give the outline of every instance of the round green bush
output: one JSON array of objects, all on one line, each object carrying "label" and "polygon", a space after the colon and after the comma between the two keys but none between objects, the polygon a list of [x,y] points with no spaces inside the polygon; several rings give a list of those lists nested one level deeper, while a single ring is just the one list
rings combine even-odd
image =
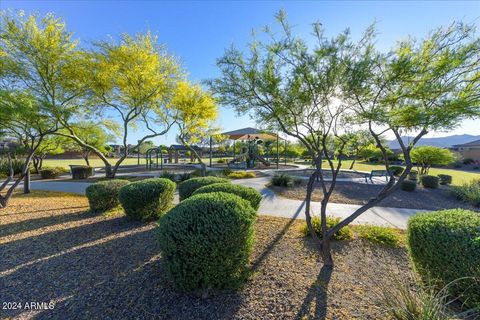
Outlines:
[{"label": "round green bush", "polygon": [[42,179],[55,179],[62,174],[69,171],[66,171],[63,167],[58,167],[50,168],[47,167],[42,169],[39,172],[41,176]]},{"label": "round green bush", "polygon": [[400,186],[401,190],[406,191],[407,191],[411,192],[415,190],[417,185],[416,181],[410,180],[405,180],[401,182]]},{"label": "round green bush", "polygon": [[407,178],[410,180],[417,181],[418,173],[419,172],[415,170],[411,170],[408,175]]},{"label": "round green bush", "polygon": [[271,179],[271,184],[274,186],[278,186],[287,187],[292,186],[293,182],[293,178],[289,175],[284,173],[276,173]]},{"label": "round green bush", "polygon": [[71,166],[71,169],[72,179],[86,179],[89,177],[94,175],[94,168],[89,166]]},{"label": "round green bush", "polygon": [[196,190],[204,186],[216,183],[225,183],[230,181],[224,178],[210,176],[208,177],[202,177],[192,178],[182,182],[178,185],[179,195],[181,201],[186,199],[192,195]]},{"label": "round green bush", "polygon": [[389,166],[389,170],[396,176],[398,176],[402,174],[404,170],[404,168],[400,166],[399,166],[391,165],[393,166]]},{"label": "round green bush", "polygon": [[249,202],[254,209],[258,211],[262,197],[260,193],[253,188],[240,185],[237,185],[229,183],[217,183],[209,185],[199,188],[191,195],[195,195],[203,193],[220,192],[224,192],[234,194]]},{"label": "round green bush", "polygon": [[157,219],[172,207],[175,188],[176,187],[175,183],[170,180],[161,178],[152,178],[143,180],[129,184],[121,188],[119,192],[119,200],[127,216],[135,220],[151,221]]},{"label": "round green bush", "polygon": [[439,186],[439,177],[435,176],[427,175],[422,175],[420,178],[421,184],[426,188],[438,188]]},{"label": "round green bush", "polygon": [[440,184],[443,185],[450,185],[452,182],[452,177],[453,176],[444,174],[440,174],[438,175],[440,182]]},{"label": "round green bush", "polygon": [[[410,255],[419,274],[427,281],[438,281],[441,286],[446,285],[457,279],[465,277],[475,277],[480,278],[480,213],[461,209],[451,209],[433,212],[421,213],[414,216],[408,221],[407,236]],[[472,285],[472,281],[460,281],[449,286],[456,297],[462,295],[464,300],[468,305],[480,307],[480,281]]]},{"label": "round green bush", "polygon": [[120,203],[118,199],[119,191],[122,187],[130,183],[129,181],[125,180],[110,180],[98,182],[87,187],[86,191],[86,195],[88,199],[91,210],[95,212],[103,212],[117,207]]},{"label": "round green bush", "polygon": [[159,220],[158,235],[164,265],[167,272],[178,288],[185,290],[237,287],[245,277],[247,264],[254,240],[254,230],[255,212],[248,202],[233,194],[220,192],[195,195],[180,203]]}]

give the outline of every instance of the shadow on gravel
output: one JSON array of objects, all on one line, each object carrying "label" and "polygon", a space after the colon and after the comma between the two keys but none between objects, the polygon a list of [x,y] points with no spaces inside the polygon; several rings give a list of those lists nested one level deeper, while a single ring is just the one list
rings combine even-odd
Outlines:
[{"label": "shadow on gravel", "polygon": [[[223,292],[216,296],[204,298],[176,291],[166,277],[159,258],[159,248],[156,240],[155,225],[132,225],[131,233],[122,237],[54,257],[23,268],[2,278],[4,285],[0,293],[0,301],[48,301],[68,298],[57,303],[53,310],[43,310],[34,317],[40,319],[159,319],[231,319],[242,304],[242,298],[235,292]],[[9,310],[6,316],[18,317],[25,310]],[[82,238],[89,235],[82,233],[76,236]]]},{"label": "shadow on gravel", "polygon": [[[89,211],[79,211],[75,212],[70,212],[65,214],[59,215],[55,215],[27,220],[6,224],[0,226],[0,235],[1,237],[33,230],[45,227],[63,223],[77,221],[91,217],[94,217],[96,214]],[[17,214],[23,214],[34,213],[37,211],[29,211],[31,212],[26,212],[14,213]],[[82,208],[84,209],[89,207],[84,206],[82,207],[78,207],[64,208],[69,209]],[[62,209],[55,208],[50,211],[57,211]],[[48,210],[42,210],[44,212]]]},{"label": "shadow on gravel", "polygon": [[[45,257],[60,253],[71,248],[87,243],[121,232],[133,229],[142,225],[141,223],[137,223],[130,221],[125,217],[119,217],[106,220],[102,220],[72,228],[54,231],[18,240],[11,241],[0,246],[0,255],[2,259],[0,262],[0,272],[2,272],[20,265]],[[87,212],[83,218],[91,217]]]},{"label": "shadow on gravel", "polygon": [[252,264],[252,267],[251,267],[253,271],[257,270],[261,264],[268,256],[278,242],[284,237],[288,230],[291,226],[296,220],[299,215],[303,212],[303,209],[305,205],[305,202],[302,202],[302,203],[297,210],[294,215],[283,228],[278,232],[273,240],[267,245],[265,249],[256,259]]},{"label": "shadow on gravel", "polygon": [[294,318],[299,320],[310,319],[322,320],[326,319],[328,299],[328,286],[330,282],[332,273],[333,271],[333,267],[323,265],[318,275],[314,284],[310,287],[300,308],[300,309]]}]

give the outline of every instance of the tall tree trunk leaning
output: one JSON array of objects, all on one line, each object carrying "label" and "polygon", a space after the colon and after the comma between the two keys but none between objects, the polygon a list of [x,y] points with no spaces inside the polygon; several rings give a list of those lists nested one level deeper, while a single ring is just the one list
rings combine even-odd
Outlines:
[{"label": "tall tree trunk leaning", "polygon": [[89,150],[87,150],[83,152],[83,158],[85,161],[87,166],[90,166],[89,157],[91,151]]},{"label": "tall tree trunk leaning", "polygon": [[[0,185],[0,192],[9,187],[4,195],[0,194],[0,209],[7,207],[12,196],[15,190],[28,173],[29,169],[30,161],[31,163],[35,150],[36,152],[36,147],[30,151],[27,156],[20,174],[15,181],[14,172],[12,160],[10,154],[7,155],[9,166],[9,174],[5,181]],[[8,186],[13,180],[15,182],[8,187]]]},{"label": "tall tree trunk leaning", "polygon": [[105,170],[105,174],[107,178],[114,178],[114,173],[112,176],[112,166],[111,164],[106,157],[101,151],[90,145],[84,142],[77,136],[76,135],[72,129],[66,128],[70,132],[68,133],[55,133],[57,134],[71,139],[78,143],[82,148],[85,148],[90,150],[100,158],[104,164]]},{"label": "tall tree trunk leaning", "polygon": [[353,170],[354,165],[356,161],[357,158],[356,155],[351,163],[350,168],[349,166],[349,170]]}]

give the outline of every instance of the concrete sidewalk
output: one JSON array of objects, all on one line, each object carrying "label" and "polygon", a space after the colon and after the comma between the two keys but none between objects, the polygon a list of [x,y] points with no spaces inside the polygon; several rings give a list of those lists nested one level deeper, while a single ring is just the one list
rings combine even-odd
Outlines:
[{"label": "concrete sidewalk", "polygon": [[[271,190],[264,186],[270,181],[268,177],[239,180],[233,180],[233,183],[252,187],[261,192],[263,198],[259,210],[259,214],[276,216],[299,219],[305,219],[305,202],[300,200],[289,199],[278,196]],[[353,224],[371,224],[385,226],[396,227],[402,229],[406,229],[408,218],[416,213],[428,211],[423,209],[414,209],[383,207],[375,207],[368,210],[355,220]],[[361,207],[360,205],[329,203],[327,207],[328,215],[336,217],[345,218]],[[319,215],[320,209],[320,202],[311,202],[311,212],[313,216]]]},{"label": "concrete sidewalk", "polygon": [[[265,186],[269,181],[268,177],[238,180],[232,180],[233,183],[252,187],[261,192],[263,199],[259,211],[259,215],[266,215],[297,219],[305,219],[305,201],[289,199],[277,196],[274,192]],[[405,229],[407,224],[408,218],[418,212],[423,212],[427,210],[384,207],[375,207],[368,210],[355,220],[355,224],[371,224],[385,226],[390,226]],[[39,180],[30,182],[32,190],[44,190],[84,194],[86,189],[90,183],[86,182],[54,181],[48,181]],[[330,203],[327,208],[328,214],[336,217],[345,218],[354,212],[361,205]],[[318,215],[320,210],[320,202],[311,202],[311,208],[312,215]],[[176,196],[176,201],[178,201],[178,196]]]}]

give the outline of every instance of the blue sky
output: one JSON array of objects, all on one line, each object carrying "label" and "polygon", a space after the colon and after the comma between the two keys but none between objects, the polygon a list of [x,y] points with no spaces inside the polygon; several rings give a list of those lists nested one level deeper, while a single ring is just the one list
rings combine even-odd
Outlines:
[{"label": "blue sky", "polygon": [[[376,20],[379,33],[377,46],[382,50],[387,50],[399,40],[409,35],[422,37],[432,29],[460,19],[480,26],[480,1],[446,1],[406,2],[382,1],[289,2],[273,1],[258,2],[240,1],[236,2],[206,1],[175,2],[145,1],[10,1],[0,0],[0,9],[23,10],[27,13],[36,12],[42,14],[52,12],[65,19],[68,27],[82,43],[87,44],[92,41],[114,37],[124,32],[133,34],[150,30],[159,36],[159,41],[167,46],[170,52],[180,58],[192,81],[199,81],[219,75],[214,61],[223,54],[225,48],[234,43],[241,47],[249,41],[251,29],[258,29],[267,24],[272,24],[274,14],[281,9],[285,9],[296,33],[306,35],[310,32],[310,23],[320,21],[331,37],[349,26],[354,36],[358,36],[370,24]],[[239,117],[232,110],[221,107],[219,123],[222,128],[229,130],[255,125],[246,115]],[[480,134],[480,127],[473,121],[467,121],[459,128],[448,134],[459,133]],[[156,143],[173,143],[175,139],[175,132],[171,132],[167,137],[156,139]],[[138,132],[132,135],[132,143],[142,132]],[[441,136],[447,133],[434,133],[429,136]]]}]

